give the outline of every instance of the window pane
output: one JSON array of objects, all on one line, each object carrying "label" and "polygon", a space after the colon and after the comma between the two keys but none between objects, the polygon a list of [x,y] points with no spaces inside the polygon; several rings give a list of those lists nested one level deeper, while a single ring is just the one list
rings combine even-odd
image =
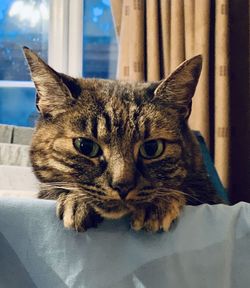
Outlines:
[{"label": "window pane", "polygon": [[35,88],[6,87],[4,88],[0,87],[0,123],[3,124],[15,125],[24,126],[34,126],[34,123],[37,116],[35,101]]},{"label": "window pane", "polygon": [[28,71],[22,52],[22,46],[28,46],[36,51],[47,61],[48,39],[48,20],[49,22],[48,8],[49,0],[1,0],[0,13],[0,80],[31,80]]},{"label": "window pane", "polygon": [[109,78],[114,79],[116,75],[117,51],[117,44],[112,17],[110,4],[110,0],[85,0],[84,4],[83,43],[83,76],[86,77]]},{"label": "window pane", "polygon": [[37,115],[35,103],[35,89],[32,87],[25,87],[22,81],[30,81],[30,77],[27,65],[22,52],[22,46],[28,46],[39,54],[43,59],[47,60],[48,48],[48,34],[49,12],[49,4],[50,0],[1,0],[0,11],[0,124],[6,124],[26,126],[34,126],[35,119]]}]

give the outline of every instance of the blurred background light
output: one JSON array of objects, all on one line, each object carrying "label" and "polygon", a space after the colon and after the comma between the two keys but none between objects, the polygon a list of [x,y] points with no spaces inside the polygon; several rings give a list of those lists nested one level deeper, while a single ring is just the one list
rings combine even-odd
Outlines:
[{"label": "blurred background light", "polygon": [[9,17],[13,17],[17,18],[20,22],[24,22],[29,23],[30,27],[34,27],[42,20],[48,20],[49,16],[49,11],[47,5],[43,2],[38,5],[37,5],[35,1],[23,2],[25,1],[19,0],[13,3],[10,8],[8,13]]}]

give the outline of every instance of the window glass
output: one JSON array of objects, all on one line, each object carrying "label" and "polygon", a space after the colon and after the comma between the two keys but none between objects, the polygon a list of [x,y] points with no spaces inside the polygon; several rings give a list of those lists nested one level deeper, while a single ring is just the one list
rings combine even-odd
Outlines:
[{"label": "window glass", "polygon": [[[22,52],[22,46],[27,46],[35,51],[47,62],[48,48],[49,4],[51,0],[0,0],[1,3],[0,8],[0,124],[8,124],[26,126],[33,126],[37,115],[35,105],[35,90],[33,84],[25,81],[30,81],[30,77],[27,65]],[[117,51],[117,45],[109,0],[84,0],[84,10],[83,55],[83,77],[115,78],[116,71]]]},{"label": "window glass", "polygon": [[107,78],[114,79],[116,75],[117,49],[117,42],[114,27],[111,10],[110,4],[110,0],[85,0],[84,3],[83,43],[83,76],[86,77]]},{"label": "window glass", "polygon": [[0,80],[16,80],[21,81],[30,79],[28,71],[22,52],[22,46],[26,46],[30,47],[43,57],[43,59],[47,60],[48,48],[48,25],[49,17],[48,0],[1,0],[0,11]]},{"label": "window glass", "polygon": [[[0,87],[0,123],[3,124],[15,125],[24,126],[30,126],[30,127],[34,126],[35,120],[38,114],[36,110],[35,100],[34,97],[35,93],[34,88],[25,87],[19,88],[21,87]],[[1,96],[4,95],[4,97]]]},{"label": "window glass", "polygon": [[47,61],[48,47],[48,33],[49,11],[49,0],[1,0],[0,11],[0,124],[8,124],[26,126],[33,126],[36,115],[35,100],[35,90],[32,83],[22,81],[30,81],[30,77],[27,65],[22,52],[22,46],[28,46],[37,52],[41,57]]}]

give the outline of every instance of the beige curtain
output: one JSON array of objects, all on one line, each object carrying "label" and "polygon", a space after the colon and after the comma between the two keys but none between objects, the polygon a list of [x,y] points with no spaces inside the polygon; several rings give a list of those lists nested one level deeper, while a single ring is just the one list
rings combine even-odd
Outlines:
[{"label": "beige curtain", "polygon": [[193,102],[193,107],[190,119],[190,125],[192,129],[201,131],[214,157],[215,164],[220,177],[225,187],[229,188],[230,162],[230,130],[229,67],[229,37],[228,22],[229,0],[115,0],[111,1],[113,14],[119,45],[119,52],[117,72],[117,78],[125,80],[146,81],[158,80],[164,78],[184,60],[201,53],[203,57],[203,69]]}]

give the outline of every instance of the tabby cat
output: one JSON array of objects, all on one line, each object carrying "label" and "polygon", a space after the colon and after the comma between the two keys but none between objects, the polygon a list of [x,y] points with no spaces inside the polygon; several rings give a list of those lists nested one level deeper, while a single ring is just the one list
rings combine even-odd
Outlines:
[{"label": "tabby cat", "polygon": [[39,198],[57,200],[57,214],[67,228],[73,228],[79,232],[95,226],[104,218],[117,219],[127,214],[131,214],[131,227],[135,230],[143,229],[154,232],[160,230],[167,231],[174,219],[178,217],[182,208],[186,204],[197,205],[203,203],[211,204],[220,202],[206,172],[197,141],[187,124],[191,109],[192,97],[195,91],[202,65],[202,59],[200,55],[184,62],[165,80],[151,83],[136,83],[111,80],[73,78],[57,72],[50,67],[31,50],[24,46],[24,51],[37,92],[37,107],[40,112],[40,117],[33,137],[30,154],[34,172],[41,183]]}]

